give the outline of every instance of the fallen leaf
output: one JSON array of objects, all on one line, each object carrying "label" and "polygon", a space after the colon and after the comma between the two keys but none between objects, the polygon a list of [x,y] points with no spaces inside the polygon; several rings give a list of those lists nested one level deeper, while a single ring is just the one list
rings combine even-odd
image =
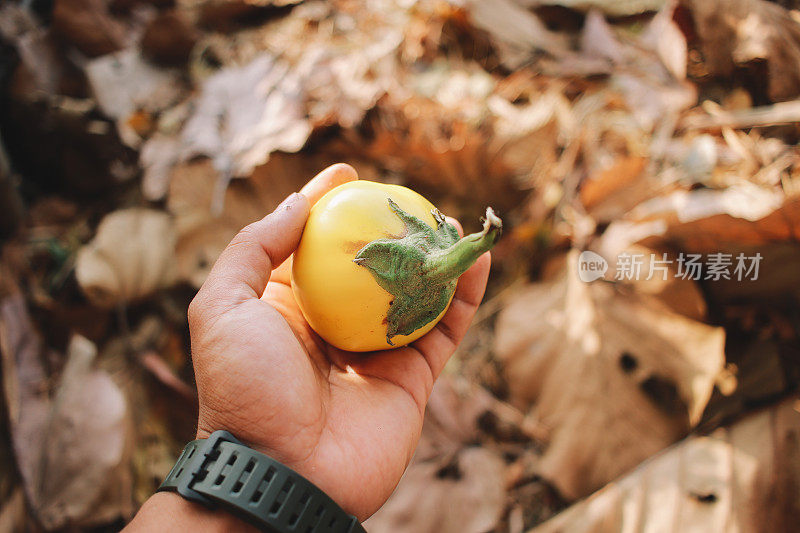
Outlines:
[{"label": "fallen leaf", "polygon": [[11,3],[4,3],[0,8],[0,33],[6,41],[14,43],[21,62],[31,79],[31,91],[41,92],[52,96],[63,90],[62,84],[65,71],[64,61],[58,52],[58,45],[53,38],[52,34],[42,27],[33,13],[25,7]]},{"label": "fallen leaf", "polygon": [[765,61],[767,69],[767,77],[759,76],[758,82],[773,101],[787,100],[800,95],[800,25],[785,8],[775,3],[761,0],[681,0],[691,13],[704,57],[704,63],[711,75],[727,77],[733,75],[735,69]]},{"label": "fallen leaf", "polygon": [[142,184],[142,193],[147,200],[154,201],[162,200],[168,193],[172,170],[179,160],[180,156],[181,143],[178,137],[157,133],[152,136],[142,145],[139,156],[143,171]]},{"label": "fallen leaf", "polygon": [[668,2],[665,0],[540,0],[537,4],[546,5],[555,5],[583,11],[588,11],[594,9],[601,11],[612,16],[623,16],[636,15],[659,10]]},{"label": "fallen leaf", "polygon": [[690,191],[681,190],[643,202],[629,212],[625,218],[612,222],[604,233],[598,246],[602,256],[613,256],[636,241],[653,247],[661,240],[668,240],[682,250],[694,252],[719,252],[731,247],[741,247],[761,245],[770,242],[796,239],[800,220],[800,199],[785,199],[779,190],[756,186],[747,181],[721,190],[701,189]]},{"label": "fallen leaf", "polygon": [[148,24],[141,38],[141,47],[143,55],[157,64],[164,66],[181,66],[186,64],[199,36],[197,31],[179,10],[171,10],[160,14]]},{"label": "fallen leaf", "polygon": [[127,49],[120,52],[96,58],[86,64],[85,69],[89,83],[100,108],[104,114],[113,119],[124,119],[139,110],[155,113],[167,108],[176,103],[180,99],[183,91],[178,72],[174,70],[156,68],[145,61],[136,49]]},{"label": "fallen leaf", "polygon": [[201,3],[198,15],[198,24],[206,28],[221,32],[232,31],[247,24],[252,20],[258,21],[270,17],[275,17],[289,13],[294,5],[299,3],[303,0],[212,0]]},{"label": "fallen leaf", "polygon": [[643,464],[630,473],[534,529],[531,533],[629,531],[792,531],[800,521],[800,505],[797,498],[797,488],[800,484],[800,419],[797,397],[792,397],[773,407],[751,415],[729,427],[720,428],[708,436],[693,436]]},{"label": "fallen leaf", "polygon": [[3,502],[0,508],[0,531],[11,533],[22,533],[26,531],[27,514],[26,509],[24,492],[21,488],[17,488],[8,499]]},{"label": "fallen leaf", "polygon": [[176,279],[175,253],[176,235],[170,215],[161,211],[141,208],[131,208],[116,211],[106,216],[99,225],[94,239],[79,250],[76,261],[75,272],[79,285],[88,298],[97,306],[108,307],[136,300],[149,295],[159,289],[170,286]]},{"label": "fallen leaf", "polygon": [[505,503],[505,463],[496,452],[484,448],[467,446],[478,434],[478,417],[490,410],[496,401],[489,394],[475,386],[443,375],[435,384],[426,413],[421,440],[411,464],[389,500],[364,525],[371,532],[413,531],[420,533],[479,533],[495,530]]},{"label": "fallen leaf", "polygon": [[126,517],[132,515],[130,466],[126,463],[130,455],[128,434],[130,429],[125,396],[106,372],[91,369],[97,353],[94,344],[81,336],[74,336],[68,348],[67,361],[54,395],[45,434],[41,435],[43,462],[39,473],[38,516],[47,529],[58,527],[73,519],[102,523],[107,523],[121,516]]},{"label": "fallen leaf", "polygon": [[199,287],[203,282],[220,253],[242,227],[261,218],[270,212],[289,194],[300,189],[310,177],[333,161],[319,162],[319,158],[314,158],[307,155],[276,153],[267,163],[256,168],[251,178],[233,180],[229,184],[209,159],[180,164],[173,169],[167,205],[169,210],[174,216],[177,238],[176,253],[179,278]]},{"label": "fallen leaf", "polygon": [[498,521],[504,505],[504,478],[505,464],[496,454],[483,448],[473,447],[462,451],[448,464],[433,462],[411,464],[392,496],[364,525],[371,532],[413,531],[420,533],[481,533],[493,530]]},{"label": "fallen leaf", "polygon": [[304,146],[312,130],[304,109],[302,80],[287,64],[267,54],[262,54],[244,66],[224,68],[205,80],[194,112],[187,121],[182,132],[183,158],[187,159],[199,155],[206,155],[212,159],[217,170],[229,176],[249,176],[256,166],[264,164],[274,151],[296,152]]},{"label": "fallen leaf", "polygon": [[108,7],[109,2],[105,0],[55,0],[52,15],[52,27],[59,38],[68,43],[73,45],[84,54],[90,57],[95,57],[111,53],[124,47],[125,41],[126,28],[120,21],[111,16]]},{"label": "fallen leaf", "polygon": [[536,51],[543,50],[557,56],[565,54],[568,49],[566,36],[549,30],[545,25],[533,12],[529,11],[519,2],[512,0],[468,0],[466,4],[470,22],[478,28],[487,31],[498,48],[503,62],[508,68],[515,69],[530,61]]},{"label": "fallen leaf", "polygon": [[74,336],[70,344],[65,366],[52,397],[48,394],[52,381],[45,369],[45,349],[29,318],[22,294],[16,293],[0,301],[0,352],[2,356],[4,389],[15,453],[28,500],[39,521],[49,530],[68,526],[87,526],[107,523],[118,518],[129,518],[132,513],[130,467],[128,463],[129,423],[125,397],[107,373],[91,368],[96,352],[94,345],[84,337]]},{"label": "fallen leaf", "polygon": [[724,334],[722,329],[711,327],[674,313],[654,296],[622,292],[604,282],[584,283],[577,277],[577,252],[567,256],[565,273],[556,281],[533,285],[510,300],[499,316],[496,328],[495,352],[505,366],[513,404],[531,411],[533,417],[550,430],[549,441],[540,465],[540,473],[570,499],[585,496],[683,436],[700,418],[724,363]]},{"label": "fallen leaf", "polygon": [[611,221],[621,216],[643,200],[651,196],[654,185],[645,173],[649,159],[642,157],[622,157],[610,166],[590,176],[581,184],[580,197],[582,203],[592,217],[601,222]]},{"label": "fallen leaf", "polygon": [[653,131],[657,124],[661,127],[677,121],[677,114],[695,103],[697,96],[694,86],[685,82],[687,41],[672,19],[675,3],[667,2],[640,34],[634,38],[629,35],[619,35],[596,9],[587,15],[581,39],[582,53],[587,56],[604,58],[614,66],[610,71],[610,85],[621,92],[631,113],[637,120],[645,131]]}]

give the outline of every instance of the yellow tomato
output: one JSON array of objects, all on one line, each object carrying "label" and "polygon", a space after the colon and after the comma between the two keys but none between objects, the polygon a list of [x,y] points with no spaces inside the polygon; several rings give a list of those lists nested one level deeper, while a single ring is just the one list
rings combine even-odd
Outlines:
[{"label": "yellow tomato", "polygon": [[408,335],[397,335],[391,339],[392,345],[387,341],[387,315],[394,296],[378,284],[370,271],[354,262],[355,255],[369,243],[378,239],[389,239],[401,237],[406,231],[404,223],[390,207],[386,199],[391,198],[401,209],[425,222],[434,230],[438,226],[432,214],[434,206],[422,196],[405,187],[360,180],[341,185],[330,191],[313,206],[300,243],[293,260],[292,285],[295,297],[305,317],[313,329],[326,341],[339,348],[351,351],[372,351],[406,344],[422,336],[433,328],[446,310],[442,312],[432,321]]}]

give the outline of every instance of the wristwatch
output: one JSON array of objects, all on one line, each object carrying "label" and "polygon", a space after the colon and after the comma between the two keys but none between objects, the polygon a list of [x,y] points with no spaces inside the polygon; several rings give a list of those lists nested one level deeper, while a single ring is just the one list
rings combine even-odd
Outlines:
[{"label": "wristwatch", "polygon": [[178,460],[157,491],[175,491],[185,498],[211,508],[223,508],[264,531],[271,533],[366,533],[358,520],[341,509],[331,498],[309,481],[281,463],[244,445],[227,431],[215,431],[206,439],[198,439],[187,444]]}]

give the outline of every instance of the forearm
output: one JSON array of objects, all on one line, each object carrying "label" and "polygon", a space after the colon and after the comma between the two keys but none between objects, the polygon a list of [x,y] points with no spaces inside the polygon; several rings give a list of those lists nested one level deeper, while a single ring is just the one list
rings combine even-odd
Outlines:
[{"label": "forearm", "polygon": [[158,492],[148,499],[131,522],[125,529],[125,533],[133,533],[141,531],[201,531],[210,533],[217,532],[258,532],[256,528],[244,522],[222,509],[212,510],[206,508],[199,504],[191,502],[174,493],[166,492]]}]

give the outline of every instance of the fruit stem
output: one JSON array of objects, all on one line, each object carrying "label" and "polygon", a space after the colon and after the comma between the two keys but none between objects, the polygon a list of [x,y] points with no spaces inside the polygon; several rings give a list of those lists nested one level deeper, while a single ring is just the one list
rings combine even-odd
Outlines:
[{"label": "fruit stem", "polygon": [[465,236],[448,248],[432,254],[427,258],[425,272],[429,279],[442,282],[458,278],[474,264],[480,256],[492,248],[499,239],[502,232],[502,221],[495,214],[491,207],[487,207],[482,231]]}]

